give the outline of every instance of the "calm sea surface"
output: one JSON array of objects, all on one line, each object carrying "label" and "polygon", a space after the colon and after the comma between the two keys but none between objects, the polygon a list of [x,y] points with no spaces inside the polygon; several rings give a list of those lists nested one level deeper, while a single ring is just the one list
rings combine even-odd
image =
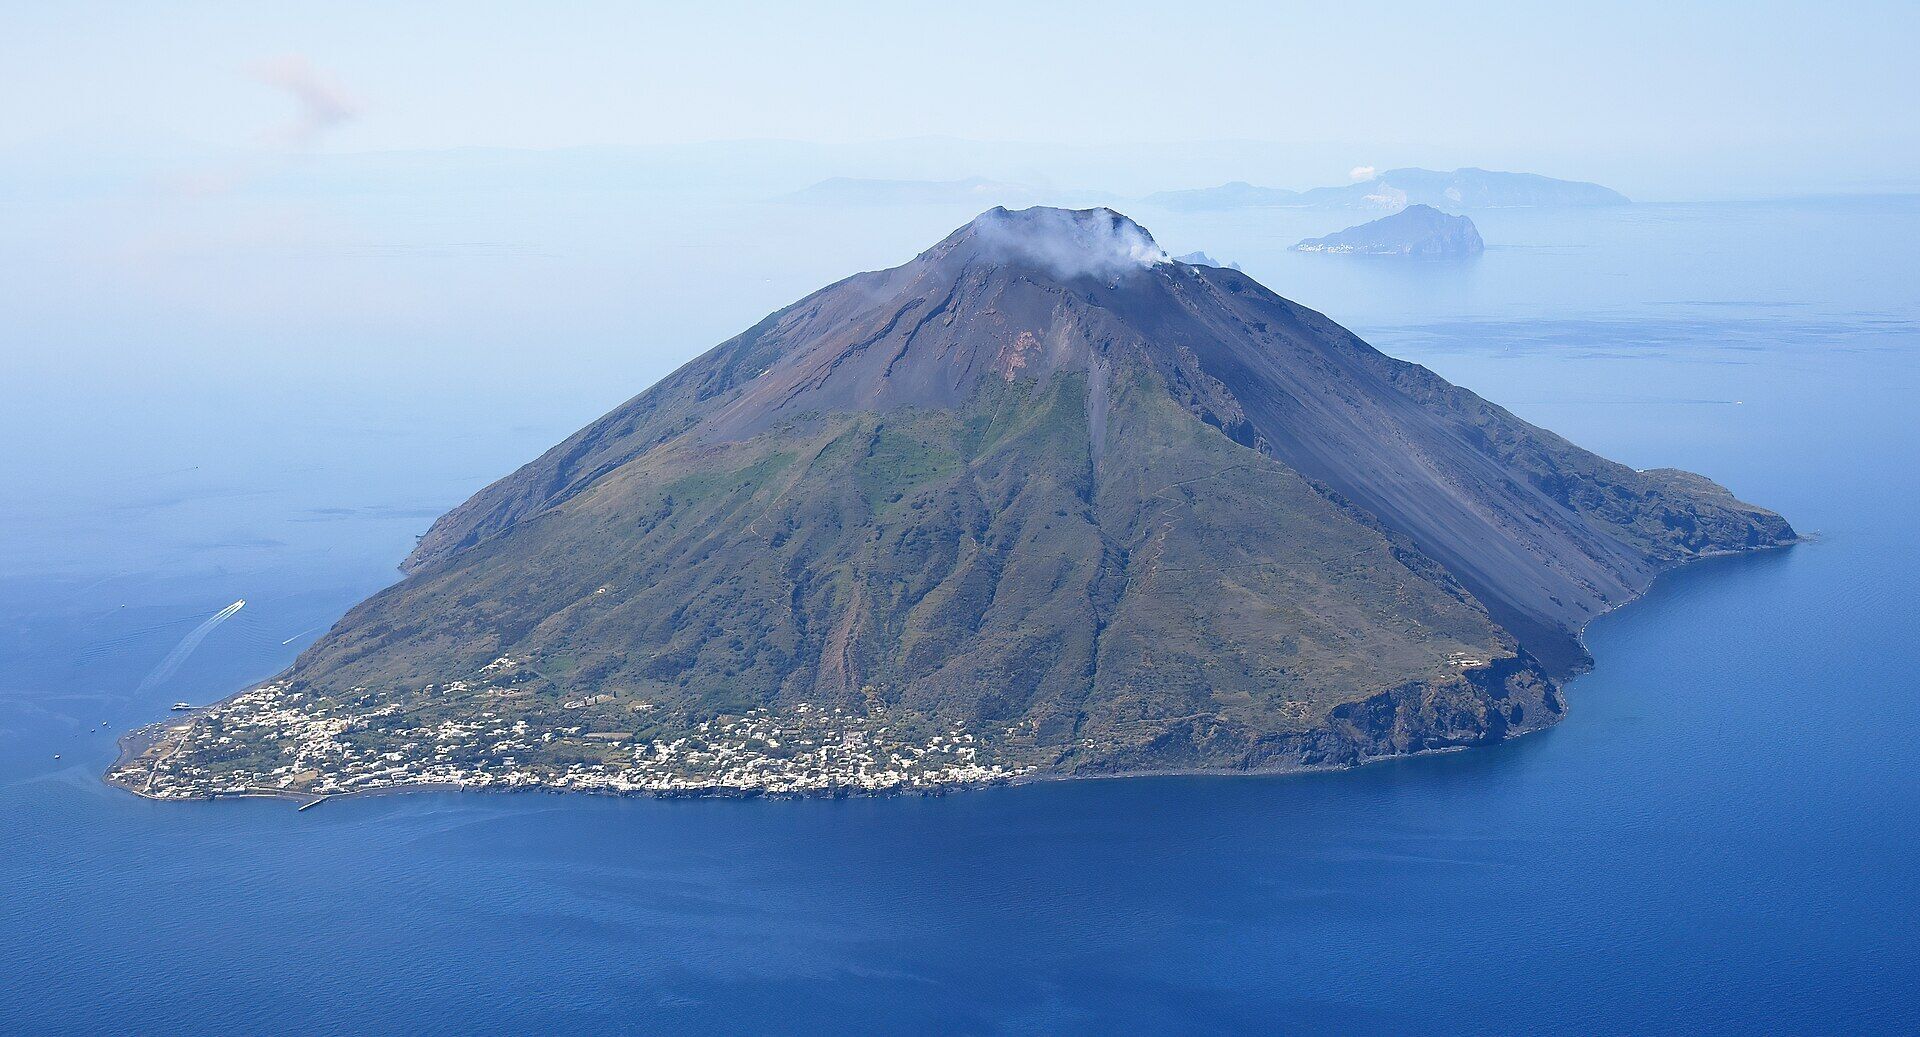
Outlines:
[{"label": "calm sea surface", "polygon": [[[364,199],[316,242],[55,249],[55,213],[5,227],[22,272],[3,289],[0,538],[0,1033],[1064,1032],[1920,1033],[1920,535],[1920,202],[1878,199],[1634,208],[1590,215],[1490,213],[1478,221],[1493,249],[1475,262],[1406,264],[1285,253],[1326,218],[1134,214],[1176,252],[1205,247],[1289,296],[1585,445],[1636,466],[1688,466],[1789,517],[1813,543],[1686,569],[1589,631],[1597,668],[1571,685],[1565,723],[1511,744],[1324,776],[1103,780],[886,800],[662,802],[555,796],[426,794],[329,802],[305,813],[279,801],[149,804],[99,782],[119,734],[277,671],[356,600],[378,588],[432,516],[763,312],[849,270],[897,263],[969,214],[941,211],[845,215],[769,207],[604,216],[562,199],[512,221],[460,202],[389,212]],[[247,605],[183,657],[177,650],[197,625],[241,598]]]}]

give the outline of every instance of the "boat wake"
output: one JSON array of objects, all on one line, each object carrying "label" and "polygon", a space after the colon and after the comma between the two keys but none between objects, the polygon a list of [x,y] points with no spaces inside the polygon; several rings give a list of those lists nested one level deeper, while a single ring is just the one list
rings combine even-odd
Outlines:
[{"label": "boat wake", "polygon": [[155,668],[146,675],[137,687],[136,692],[144,692],[167,680],[213,630],[226,620],[239,612],[247,603],[242,599],[234,602],[198,625],[183,638]]}]

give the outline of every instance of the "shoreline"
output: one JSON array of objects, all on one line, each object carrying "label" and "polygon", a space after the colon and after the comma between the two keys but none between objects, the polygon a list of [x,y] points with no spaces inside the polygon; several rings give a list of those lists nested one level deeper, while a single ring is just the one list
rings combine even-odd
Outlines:
[{"label": "shoreline", "polygon": [[937,797],[989,789],[1074,781],[1116,781],[1140,778],[1197,777],[1279,777],[1340,773],[1389,762],[1468,751],[1507,743],[1557,726],[1557,722],[1523,730],[1493,742],[1442,746],[1373,757],[1356,763],[1249,769],[1225,768],[1162,769],[1104,773],[1058,773],[1026,775],[986,782],[961,782],[912,788],[868,789],[846,786],[806,791],[775,791],[727,786],[716,786],[678,790],[620,790],[565,787],[535,783],[517,786],[468,785],[426,782],[322,793],[285,789],[253,788],[176,797],[153,796],[107,776],[104,782],[149,802],[204,803],[229,799],[275,799],[301,802],[300,811],[325,801],[435,792],[493,796],[526,794],[579,795],[619,799],[681,800],[821,800]]},{"label": "shoreline", "polygon": [[[869,789],[847,786],[800,791],[781,791],[725,786],[664,790],[626,790],[579,788],[537,783],[513,786],[471,785],[441,782],[419,782],[323,793],[286,789],[252,788],[175,797],[154,796],[116,777],[120,768],[156,742],[178,722],[158,721],[132,730],[117,739],[117,756],[102,778],[104,783],[151,802],[210,802],[223,799],[282,799],[300,802],[299,811],[328,800],[428,792],[491,794],[535,793],[654,799],[831,799],[936,796],[1049,782],[1115,780],[1156,777],[1273,777],[1350,771],[1382,763],[1497,746],[1559,726],[1573,706],[1570,698],[1563,695],[1564,710],[1553,722],[1514,732],[1494,741],[1441,746],[1376,756],[1351,763],[1262,768],[1176,768],[1103,773],[1062,773],[1030,774],[983,782],[959,782],[910,788]],[[1785,550],[1818,540],[1816,534],[1798,534],[1790,541],[1744,549],[1708,551],[1657,571],[1644,589],[1589,618],[1573,635],[1588,661],[1558,684],[1562,692],[1596,665],[1586,641],[1587,630],[1596,621],[1642,600],[1663,578],[1706,561]],[[249,685],[222,699],[186,712],[187,722],[275,679]]]}]

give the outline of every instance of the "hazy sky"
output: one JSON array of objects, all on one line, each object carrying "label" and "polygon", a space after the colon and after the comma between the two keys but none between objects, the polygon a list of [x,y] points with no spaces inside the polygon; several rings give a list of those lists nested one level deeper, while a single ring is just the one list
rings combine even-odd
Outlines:
[{"label": "hazy sky", "polygon": [[1540,151],[1690,155],[1779,152],[1845,183],[1906,178],[1918,151],[1920,3],[1624,3],[1590,5],[1418,3],[1306,4],[760,3],[110,3],[6,1],[0,44],[0,149],[101,142],[302,145],[333,151],[491,145],[534,147],[759,138],[846,140],[930,135],[1062,143],[1233,139],[1447,145],[1503,158]]}]

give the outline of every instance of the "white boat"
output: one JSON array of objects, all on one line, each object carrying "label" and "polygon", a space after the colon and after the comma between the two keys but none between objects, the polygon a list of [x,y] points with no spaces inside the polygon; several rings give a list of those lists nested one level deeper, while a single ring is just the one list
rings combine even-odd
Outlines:
[{"label": "white boat", "polygon": [[188,702],[181,701],[173,704],[169,709],[176,711],[190,710],[194,707]]}]

